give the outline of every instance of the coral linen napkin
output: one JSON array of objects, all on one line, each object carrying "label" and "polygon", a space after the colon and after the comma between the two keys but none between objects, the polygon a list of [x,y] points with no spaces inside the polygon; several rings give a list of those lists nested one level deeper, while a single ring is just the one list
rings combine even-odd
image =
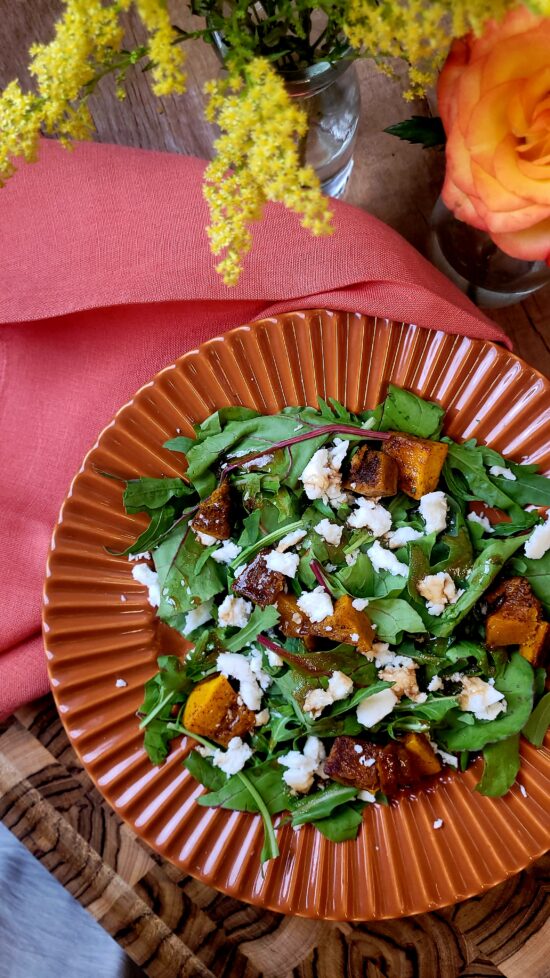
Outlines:
[{"label": "coral linen napkin", "polygon": [[204,230],[208,215],[201,194],[202,160],[96,144],[81,144],[70,154],[53,142],[43,142],[39,163],[22,168],[0,193],[0,503],[4,526],[1,585],[3,611],[0,632],[0,716],[48,690],[40,627],[41,586],[51,530],[70,481],[88,448],[119,406],[164,365],[215,334],[255,318],[293,309],[322,307],[362,312],[503,342],[507,339],[395,232],[361,210],[336,202],[334,236],[315,240],[300,228],[298,219],[277,205],[269,206],[267,219],[254,230],[254,245],[238,287],[227,289],[216,275]]}]

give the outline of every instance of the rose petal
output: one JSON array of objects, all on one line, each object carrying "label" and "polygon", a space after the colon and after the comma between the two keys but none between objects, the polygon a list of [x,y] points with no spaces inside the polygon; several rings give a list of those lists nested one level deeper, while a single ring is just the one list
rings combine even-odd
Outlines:
[{"label": "rose petal", "polygon": [[[514,81],[499,85],[483,94],[478,103],[473,110],[465,136],[466,147],[473,159],[487,170],[491,171],[495,149],[510,132],[508,117],[508,107],[510,98],[516,87]],[[509,187],[513,192],[517,192],[516,188]]]},{"label": "rose petal", "polygon": [[550,169],[546,179],[536,180],[529,178],[520,168],[520,161],[516,149],[516,140],[512,135],[508,135],[499,143],[494,152],[494,172],[497,179],[503,186],[512,192],[527,198],[534,203],[550,206]]},{"label": "rose petal", "polygon": [[477,163],[472,160],[471,169],[475,190],[484,208],[490,209],[497,212],[503,212],[514,211],[528,206],[530,201],[517,195],[503,187],[496,178]]},{"label": "rose petal", "polygon": [[456,86],[469,59],[470,46],[467,39],[455,39],[452,44],[445,65],[445,70],[440,73],[437,86],[437,102],[444,129],[448,133],[456,118],[457,111]]},{"label": "rose petal", "polygon": [[550,65],[550,19],[542,18],[536,29],[529,30],[510,37],[499,40],[484,62],[482,89],[487,90],[509,81],[531,77],[536,72]]},{"label": "rose petal", "polygon": [[550,264],[550,218],[528,229],[514,233],[496,234],[492,235],[494,241],[501,250],[513,257],[529,261],[545,261]]}]

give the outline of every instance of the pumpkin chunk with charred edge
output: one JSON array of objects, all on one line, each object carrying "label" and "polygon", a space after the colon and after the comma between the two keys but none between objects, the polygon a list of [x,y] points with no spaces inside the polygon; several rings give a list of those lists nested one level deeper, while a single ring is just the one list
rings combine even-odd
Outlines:
[{"label": "pumpkin chunk with charred edge", "polygon": [[223,483],[215,489],[209,497],[200,503],[198,511],[190,525],[194,531],[203,533],[222,541],[230,538],[232,529],[231,524],[232,504],[230,487],[227,483]]},{"label": "pumpkin chunk with charred edge", "polygon": [[448,446],[444,443],[421,438],[407,433],[397,432],[390,432],[390,437],[383,443],[383,452],[397,463],[398,471],[398,485],[401,490],[411,497],[418,500],[424,495],[433,491],[437,488],[443,465],[448,453]]},{"label": "pumpkin chunk with charred edge", "polygon": [[367,497],[378,498],[384,496],[392,496],[397,493],[398,475],[398,468],[396,462],[389,456],[380,451],[372,450],[366,444],[357,450],[351,461],[349,475],[343,483],[344,488],[353,490],[354,492]]},{"label": "pumpkin chunk with charred edge", "polygon": [[486,620],[486,645],[491,648],[518,644],[520,654],[536,667],[544,665],[550,643],[550,625],[543,619],[541,603],[534,593],[527,579],[517,576],[503,581],[487,595],[487,601],[490,611]]},{"label": "pumpkin chunk with charred edge", "polygon": [[281,572],[270,570],[267,566],[265,559],[266,554],[270,552],[268,547],[258,553],[254,559],[244,569],[235,580],[232,585],[232,590],[237,594],[247,598],[263,608],[270,604],[274,604],[278,597],[286,588],[285,577]]},{"label": "pumpkin chunk with charred edge", "polygon": [[429,774],[439,773],[441,765],[435,756],[427,740],[425,745],[435,760],[428,772],[424,744],[421,748],[422,759],[417,748],[413,750],[408,749],[403,742],[391,742],[385,746],[347,736],[340,736],[335,738],[332,748],[324,766],[325,771],[334,781],[374,793],[381,791],[388,796],[393,794],[401,787],[416,783]]},{"label": "pumpkin chunk with charred edge", "polygon": [[224,675],[218,675],[202,681],[193,689],[186,702],[183,717],[183,725],[191,732],[207,738],[225,747],[233,737],[241,737],[252,730],[255,724],[255,714],[242,704],[240,704],[238,695]]},{"label": "pumpkin chunk with charred edge", "polygon": [[312,622],[300,608],[294,595],[286,594],[278,598],[277,605],[280,615],[279,626],[285,635],[292,637],[305,638],[309,636],[316,636],[336,643],[344,643],[357,647],[360,652],[370,652],[374,635],[372,625],[365,612],[356,610],[352,605],[352,598],[348,595],[338,598],[334,605],[334,613],[319,622]]},{"label": "pumpkin chunk with charred edge", "polygon": [[425,735],[411,732],[406,734],[403,738],[402,742],[407,751],[415,757],[417,768],[422,776],[430,776],[440,772],[442,768],[442,763],[431,746],[429,740]]}]

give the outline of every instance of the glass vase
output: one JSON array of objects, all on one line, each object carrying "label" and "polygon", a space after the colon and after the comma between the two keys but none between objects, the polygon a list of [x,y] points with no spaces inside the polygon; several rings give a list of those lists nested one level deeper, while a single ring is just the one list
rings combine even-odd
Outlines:
[{"label": "glass vase", "polygon": [[431,262],[450,279],[479,306],[487,308],[498,308],[518,303],[550,282],[550,269],[545,262],[520,260],[510,256],[497,247],[488,234],[473,227],[455,218],[439,197],[431,216],[428,252]]}]

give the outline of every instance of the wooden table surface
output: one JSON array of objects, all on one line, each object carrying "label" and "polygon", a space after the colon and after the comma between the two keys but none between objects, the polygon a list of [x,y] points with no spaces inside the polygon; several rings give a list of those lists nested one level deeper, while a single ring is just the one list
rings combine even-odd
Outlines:
[{"label": "wooden table surface", "polygon": [[[372,924],[321,923],[281,916],[242,904],[182,875],[137,840],[96,791],[71,748],[49,697],[22,710],[0,729],[0,818],[41,862],[85,906],[151,978],[369,978],[478,978],[504,975],[508,978],[550,978],[549,931],[550,857],[480,897],[433,914]],[[429,215],[442,183],[443,154],[402,143],[382,132],[384,127],[412,114],[429,114],[429,103],[406,104],[402,98],[402,77],[392,80],[378,73],[371,62],[358,64],[363,106],[353,172],[346,200],[369,211],[396,228],[421,251],[425,248]],[[159,101],[151,95],[149,75],[136,72],[129,83],[127,101],[120,103],[108,78],[93,99],[92,112],[100,141],[207,157],[211,155],[212,128],[202,119],[202,82],[219,69],[211,49],[199,42],[188,46],[188,93]],[[26,50],[34,39],[47,39],[60,4],[55,0],[29,0],[5,6],[0,23],[0,88],[15,75],[25,78]],[[513,339],[516,352],[550,377],[550,287],[520,305],[491,313]],[[187,20],[173,4],[174,19],[182,26]],[[129,42],[137,38],[132,20],[128,24]]]}]

